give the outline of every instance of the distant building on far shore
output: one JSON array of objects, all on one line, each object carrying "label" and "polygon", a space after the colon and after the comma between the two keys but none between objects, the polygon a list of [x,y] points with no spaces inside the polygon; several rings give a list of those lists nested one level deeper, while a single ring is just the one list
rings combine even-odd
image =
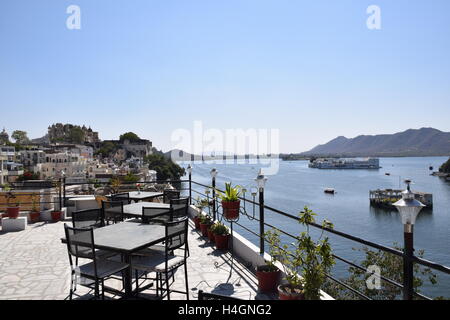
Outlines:
[{"label": "distant building on far shore", "polygon": [[328,169],[379,169],[380,167],[378,158],[356,159],[344,159],[324,158],[316,159],[309,163],[309,168]]}]

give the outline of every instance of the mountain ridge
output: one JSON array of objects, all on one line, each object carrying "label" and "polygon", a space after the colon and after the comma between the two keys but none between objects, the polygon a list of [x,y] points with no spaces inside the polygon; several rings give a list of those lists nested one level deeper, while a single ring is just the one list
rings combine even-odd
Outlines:
[{"label": "mountain ridge", "polygon": [[360,135],[354,138],[347,138],[343,136],[339,136],[324,144],[319,145],[308,151],[301,153],[301,155],[308,156],[317,155],[322,156],[326,155],[353,156],[439,156],[450,155],[450,132],[444,132],[434,128],[428,127],[417,129],[409,129],[402,132],[391,134],[367,135]]}]

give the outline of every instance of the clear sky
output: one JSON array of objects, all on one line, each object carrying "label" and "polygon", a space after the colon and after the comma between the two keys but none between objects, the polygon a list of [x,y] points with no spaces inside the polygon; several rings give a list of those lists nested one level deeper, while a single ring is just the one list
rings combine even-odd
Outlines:
[{"label": "clear sky", "polygon": [[[102,139],[117,138],[122,132],[131,131],[151,140],[158,149],[171,149],[170,133],[179,128],[192,129],[194,120],[202,120],[205,128],[280,129],[281,152],[301,152],[341,135],[352,137],[361,134],[393,133],[410,128],[431,127],[450,132],[450,1],[446,0],[316,0],[312,1],[290,0],[70,0],[1,0],[0,5],[0,125],[10,131],[18,129],[26,130],[32,138],[43,136],[49,124],[58,122],[90,125],[99,132]],[[69,30],[66,26],[66,8],[73,3],[81,8],[81,30]],[[373,4],[381,7],[381,30],[369,30],[366,25],[368,6]]]}]

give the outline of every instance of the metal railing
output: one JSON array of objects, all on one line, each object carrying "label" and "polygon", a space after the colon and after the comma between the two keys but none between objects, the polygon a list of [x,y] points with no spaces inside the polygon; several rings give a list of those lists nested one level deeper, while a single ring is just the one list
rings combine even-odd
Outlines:
[{"label": "metal railing", "polygon": [[[239,197],[241,201],[259,207],[259,216],[248,216],[250,220],[254,220],[259,222],[259,231],[252,230],[238,222],[234,223],[251,234],[259,238],[259,251],[262,256],[265,251],[265,243],[269,241],[264,237],[266,227],[277,229],[283,234],[292,239],[298,239],[298,237],[288,232],[265,221],[266,210],[276,214],[298,222],[300,217],[269,206],[264,203],[264,188],[258,190],[259,197],[258,201],[248,199],[244,196]],[[409,263],[414,263],[450,275],[450,267],[433,262],[414,255],[408,255],[402,251],[336,230],[328,228],[316,223],[309,223],[309,225],[317,229],[360,244],[368,247],[392,254],[403,259]],[[432,300],[431,298],[404,286],[396,281],[381,275],[380,279],[398,288],[404,292],[403,296],[411,300],[413,296],[425,300]],[[352,292],[361,298],[370,300],[370,297],[345,283],[328,274],[327,278]],[[336,254],[332,254],[334,258],[351,267],[367,272],[367,269]],[[204,188],[204,190],[211,190],[215,184],[215,178],[212,178],[211,186],[189,180],[189,185],[195,185]],[[402,275],[404,280],[413,282],[414,274],[411,268],[410,272]],[[207,198],[209,195],[190,188],[190,194],[195,193]],[[215,220],[218,212],[214,201],[214,206],[212,210],[213,219]],[[213,189],[223,192],[224,191],[217,188]]]},{"label": "metal railing", "polygon": [[[266,227],[277,229],[286,236],[292,239],[298,239],[298,237],[265,221],[266,210],[270,212],[297,222],[299,221],[299,217],[290,213],[269,206],[264,203],[264,188],[258,189],[258,201],[253,193],[253,200],[242,196],[238,198],[243,201],[244,205],[249,204],[253,206],[253,213],[251,216],[246,213],[247,219],[258,222],[258,230],[252,230],[243,224],[238,222],[233,222],[238,226],[259,239],[259,252],[262,256],[265,252],[265,243],[269,241],[264,237]],[[317,229],[371,248],[383,251],[396,256],[413,263],[450,275],[450,267],[430,261],[414,255],[409,257],[402,251],[358,237],[333,229],[328,228],[316,223],[310,223],[309,225]],[[192,180],[191,174],[189,174],[188,179],[180,180],[161,180],[138,182],[141,184],[152,185],[165,184],[169,183],[177,185],[177,189],[181,191],[187,192],[191,203],[194,195],[195,194],[212,200],[211,213],[213,219],[217,220],[219,213],[216,198],[216,190],[223,192],[223,190],[217,188],[215,178],[212,178],[211,185],[203,184]],[[90,186],[99,187],[111,187],[111,182],[100,182],[96,181],[80,183],[76,182],[68,183],[63,178],[53,182],[51,189],[41,194],[56,196],[56,201],[40,201],[40,204],[58,204],[60,208],[64,207],[68,198],[72,197],[76,192],[69,187],[73,186],[87,186],[87,190],[79,192],[77,194],[93,194],[94,188],[89,188]],[[329,274],[326,274],[327,278],[364,299],[370,299],[370,297]],[[367,271],[367,269],[334,253],[333,257],[347,265],[362,271]],[[406,290],[405,286],[395,281],[380,274],[380,279],[404,291]],[[135,182],[121,182],[121,191],[136,190]],[[420,299],[432,300],[419,292],[413,291],[410,297],[414,296]],[[403,279],[413,280],[414,276],[412,272],[408,274],[403,274]],[[204,191],[208,190],[208,194],[197,190],[196,188],[201,187]],[[257,216],[256,214],[255,207],[259,208]],[[12,190],[12,192],[20,192],[20,190]],[[187,188],[182,186],[187,183]],[[24,204],[33,204],[31,203],[21,203]]]}]

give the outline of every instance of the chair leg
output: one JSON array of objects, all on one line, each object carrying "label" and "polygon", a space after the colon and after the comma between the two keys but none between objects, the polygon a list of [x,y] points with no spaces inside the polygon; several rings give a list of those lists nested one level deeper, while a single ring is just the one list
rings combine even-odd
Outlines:
[{"label": "chair leg", "polygon": [[97,278],[95,281],[95,287],[94,294],[97,299],[100,297],[99,290],[99,282]]},{"label": "chair leg", "polygon": [[101,286],[102,290],[101,295],[102,300],[105,300],[104,289],[104,279],[102,279],[101,282]]},{"label": "chair leg", "polygon": [[185,273],[185,278],[186,290],[187,300],[189,300],[189,292],[188,277],[187,268],[187,264],[186,261],[184,265]]},{"label": "chair leg", "polygon": [[169,280],[168,273],[166,269],[165,274],[166,289],[167,291],[167,300],[170,300],[170,295]]}]

